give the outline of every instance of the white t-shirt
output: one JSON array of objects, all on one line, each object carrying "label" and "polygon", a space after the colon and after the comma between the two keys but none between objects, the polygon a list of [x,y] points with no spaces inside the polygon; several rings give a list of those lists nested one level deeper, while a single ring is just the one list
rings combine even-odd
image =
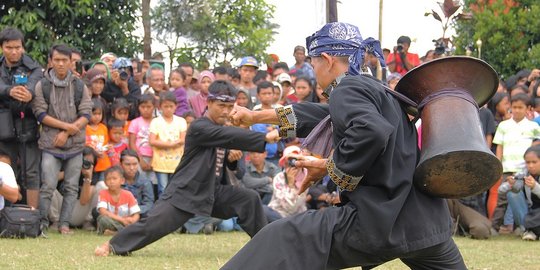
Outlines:
[{"label": "white t-shirt", "polygon": [[[15,177],[14,172],[10,165],[7,164],[3,162],[0,162],[0,179],[2,179],[4,185],[14,188],[17,188],[16,178]],[[4,197],[0,195],[0,210],[4,208],[5,202]]]}]

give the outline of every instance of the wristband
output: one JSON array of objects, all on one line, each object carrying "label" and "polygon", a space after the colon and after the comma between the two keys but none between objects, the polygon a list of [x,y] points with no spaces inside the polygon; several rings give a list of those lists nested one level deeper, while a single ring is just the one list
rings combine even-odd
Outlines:
[{"label": "wristband", "polygon": [[88,178],[83,178],[83,182],[86,183],[91,183],[92,181],[92,179]]}]

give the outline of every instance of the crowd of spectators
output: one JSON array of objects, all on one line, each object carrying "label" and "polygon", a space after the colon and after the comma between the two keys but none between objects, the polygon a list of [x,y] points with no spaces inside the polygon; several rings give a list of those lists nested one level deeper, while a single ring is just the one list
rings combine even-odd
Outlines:
[{"label": "crowd of spectators", "polygon": [[[23,201],[42,212],[42,228],[45,232],[55,230],[62,234],[72,234],[75,226],[103,234],[112,234],[144,217],[166,188],[183,156],[186,132],[193,120],[205,116],[209,86],[216,81],[229,81],[237,88],[236,105],[255,110],[275,109],[293,103],[311,102],[328,103],[327,98],[318,84],[304,46],[296,46],[292,51],[296,62],[290,66],[274,54],[266,67],[252,56],[244,56],[237,67],[217,66],[210,70],[197,70],[192,63],[181,63],[166,76],[164,66],[147,60],[118,56],[110,51],[88,65],[82,65],[84,54],[63,44],[54,45],[50,50],[47,64],[42,67],[24,53],[24,36],[19,30],[7,27],[0,32],[2,55],[0,59],[0,120],[9,124],[12,132],[0,131],[0,209],[4,198],[11,202]],[[540,172],[540,149],[534,145],[540,134],[540,69],[521,71],[500,83],[497,93],[480,113],[486,142],[503,164],[504,176],[496,185],[478,196],[447,201],[458,233],[482,239],[502,233],[514,233],[527,240],[536,240],[540,232],[540,188],[537,183]],[[230,172],[230,184],[255,190],[259,195],[269,222],[311,209],[340,206],[339,190],[327,175],[301,195],[297,193],[306,171],[295,167],[290,155],[313,155],[309,151],[299,148],[304,138],[295,138],[267,144],[265,153],[239,153],[239,167]],[[387,68],[383,68],[368,50],[363,71],[377,78],[393,89],[409,70],[442,55],[429,51],[422,57],[410,52],[411,38],[402,35],[393,50],[385,50]],[[179,231],[190,233],[238,230],[235,218],[224,220],[196,215]],[[279,127],[266,124],[255,124],[249,129],[264,133],[272,132]]]}]

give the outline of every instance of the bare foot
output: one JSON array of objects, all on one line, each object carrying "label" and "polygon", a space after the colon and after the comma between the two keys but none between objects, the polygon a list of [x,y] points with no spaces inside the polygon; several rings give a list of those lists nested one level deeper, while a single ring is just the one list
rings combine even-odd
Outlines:
[{"label": "bare foot", "polygon": [[103,233],[103,235],[108,236],[114,236],[117,232],[118,231],[114,231],[112,230],[106,229]]},{"label": "bare foot", "polygon": [[95,256],[105,257],[109,255],[110,253],[110,245],[108,241],[106,242],[100,246],[98,246],[95,250]]}]

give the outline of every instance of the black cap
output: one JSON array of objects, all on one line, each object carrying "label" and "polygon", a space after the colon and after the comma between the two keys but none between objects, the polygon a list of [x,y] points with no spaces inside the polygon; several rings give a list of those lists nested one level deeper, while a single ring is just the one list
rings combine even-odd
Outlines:
[{"label": "black cap", "polygon": [[409,44],[410,46],[411,42],[411,39],[407,36],[400,36],[397,41],[398,45],[399,43],[404,44]]}]

